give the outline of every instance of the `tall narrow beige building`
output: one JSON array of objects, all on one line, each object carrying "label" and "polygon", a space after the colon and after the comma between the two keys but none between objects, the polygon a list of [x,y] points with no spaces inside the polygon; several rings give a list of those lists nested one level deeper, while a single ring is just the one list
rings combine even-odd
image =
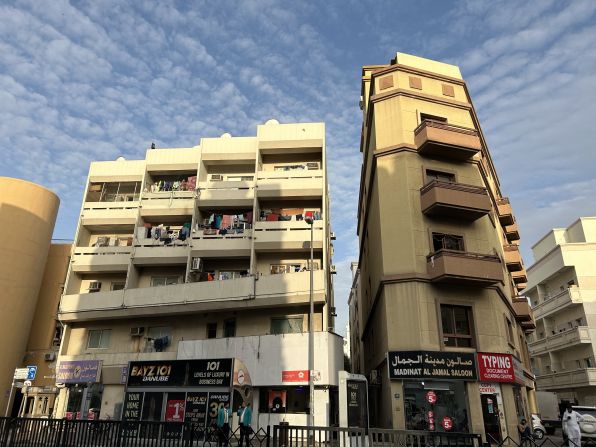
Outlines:
[{"label": "tall narrow beige building", "polygon": [[596,217],[582,217],[566,228],[555,228],[533,245],[534,263],[528,270],[528,284],[525,292],[530,299],[536,321],[536,331],[527,338],[538,390],[556,392],[561,403],[571,403],[583,405],[596,405],[596,363],[595,359],[596,323]]},{"label": "tall narrow beige building", "polygon": [[528,300],[518,295],[526,284],[526,274],[518,248],[519,234],[509,201],[502,193],[499,180],[467,88],[458,67],[397,52],[396,57],[387,65],[364,66],[362,73],[362,124],[361,151],[363,156],[357,233],[360,239],[359,292],[352,295],[353,308],[358,309],[357,318],[362,356],[362,371],[371,382],[371,419],[375,426],[422,430],[481,433],[496,439],[517,436],[516,426],[522,417],[528,418],[533,404],[533,379],[524,335],[535,328]]},{"label": "tall narrow beige building", "polygon": [[[176,412],[177,417],[206,425],[222,404],[232,398],[234,408],[244,400],[254,405],[253,427],[285,421],[306,425],[308,409],[308,331],[311,270],[313,277],[315,368],[315,422],[329,424],[338,371],[343,366],[342,338],[335,334],[330,229],[325,150],[325,127],[323,123],[280,124],[273,119],[257,127],[257,136],[203,138],[197,147],[147,150],[145,160],[119,160],[91,163],[59,318],[66,328],[60,356],[56,382],[63,385],[56,416],[86,417],[89,408],[99,408],[101,417],[177,421],[170,412],[172,406],[181,405],[186,413]],[[310,261],[311,237],[315,262]],[[201,421],[191,419],[202,413]]]}]

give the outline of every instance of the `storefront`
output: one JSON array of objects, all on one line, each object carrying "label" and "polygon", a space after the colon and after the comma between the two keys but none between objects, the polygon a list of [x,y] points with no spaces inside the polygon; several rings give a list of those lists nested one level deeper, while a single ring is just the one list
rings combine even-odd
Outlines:
[{"label": "storefront", "polygon": [[389,380],[401,380],[403,384],[403,398],[406,429],[417,430],[425,430],[441,432],[470,432],[468,398],[465,382],[477,381],[476,360],[473,353],[427,351],[394,351],[388,353]]},{"label": "storefront", "polygon": [[67,419],[89,419],[94,417],[94,412],[89,410],[100,410],[102,401],[103,387],[100,382],[100,377],[103,363],[99,360],[82,360],[80,361],[63,361],[59,363],[56,372],[56,383],[64,386],[62,393],[65,394],[66,402],[66,406],[63,413]]}]

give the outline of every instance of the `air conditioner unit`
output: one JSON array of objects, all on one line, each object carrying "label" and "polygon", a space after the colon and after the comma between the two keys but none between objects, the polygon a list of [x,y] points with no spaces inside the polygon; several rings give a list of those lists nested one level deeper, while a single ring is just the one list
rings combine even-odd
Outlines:
[{"label": "air conditioner unit", "polygon": [[103,236],[97,238],[96,245],[98,247],[104,247],[108,246],[110,239],[109,237],[103,237]]},{"label": "air conditioner unit", "polygon": [[330,235],[330,239],[332,240],[336,240],[336,237],[335,232],[331,232]]},{"label": "air conditioner unit", "polygon": [[56,353],[54,352],[48,352],[44,354],[44,361],[49,361],[47,362],[54,361],[56,358]]},{"label": "air conditioner unit", "polygon": [[100,290],[101,288],[101,282],[97,281],[91,281],[89,285],[89,289],[87,289],[91,292],[96,292]]},{"label": "air conditioner unit", "polygon": [[223,181],[224,179],[223,175],[221,174],[212,174],[211,177],[211,181]]},{"label": "air conditioner unit", "polygon": [[203,263],[201,258],[196,257],[192,259],[191,267],[191,271],[201,272],[203,269]]},{"label": "air conditioner unit", "polygon": [[133,338],[134,337],[142,336],[144,332],[145,328],[143,327],[131,327],[130,330],[130,334]]},{"label": "air conditioner unit", "polygon": [[330,268],[330,272],[331,274],[335,274],[337,273],[336,268],[336,266],[335,265],[331,265]]},{"label": "air conditioner unit", "polygon": [[319,162],[307,162],[306,165],[308,170],[318,170],[319,168]]}]

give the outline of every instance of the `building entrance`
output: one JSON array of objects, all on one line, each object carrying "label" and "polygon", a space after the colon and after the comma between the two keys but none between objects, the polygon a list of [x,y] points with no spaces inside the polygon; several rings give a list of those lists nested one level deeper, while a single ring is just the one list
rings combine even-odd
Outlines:
[{"label": "building entrance", "polygon": [[501,434],[498,403],[496,394],[481,394],[481,402],[484,425],[485,432],[489,443],[499,443],[502,439]]}]

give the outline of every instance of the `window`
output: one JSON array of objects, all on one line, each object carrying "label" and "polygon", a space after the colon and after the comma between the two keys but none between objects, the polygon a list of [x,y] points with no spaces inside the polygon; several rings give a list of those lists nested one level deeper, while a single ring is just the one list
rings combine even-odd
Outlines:
[{"label": "window", "polygon": [[[427,430],[431,429],[438,432],[444,432],[443,424],[437,423],[431,428],[429,424],[426,410],[429,408],[427,400],[428,392],[432,389],[436,396],[436,400],[432,407],[433,414],[435,421],[442,421],[444,417],[449,417],[453,422],[452,431],[468,433],[470,429],[470,421],[466,410],[467,406],[466,384],[462,381],[425,383],[418,381],[404,381],[403,385],[404,407],[406,424],[405,428],[409,430]],[[433,385],[440,385],[433,389]]]},{"label": "window", "polygon": [[273,274],[281,274],[299,272],[301,271],[301,264],[297,263],[293,264],[271,264],[270,269],[270,273]]},{"label": "window", "polygon": [[224,321],[224,337],[235,337],[236,333],[236,320],[234,319],[228,319]]},{"label": "window", "polygon": [[455,175],[450,173],[427,169],[426,172],[426,179],[427,183],[437,180],[438,181],[451,183],[455,183]]},{"label": "window", "polygon": [[242,271],[220,271],[218,276],[218,280],[225,280],[241,278],[245,277],[248,275],[248,271],[244,270]]},{"label": "window", "polygon": [[510,319],[506,317],[505,316],[505,320],[507,332],[507,336],[508,342],[512,345],[514,344],[513,329],[512,323]]},{"label": "window", "polygon": [[309,390],[307,386],[300,386],[296,387],[262,389],[259,393],[259,413],[300,413],[304,414],[308,413],[309,399]]},{"label": "window", "polygon": [[180,281],[180,276],[158,276],[154,277],[151,277],[151,287],[178,284]]},{"label": "window", "polygon": [[217,337],[217,323],[208,323],[207,326],[207,338],[209,339],[213,339]]},{"label": "window", "polygon": [[472,311],[471,307],[463,306],[445,305],[441,305],[441,315],[443,338],[443,342],[445,346],[462,347],[473,347],[472,326]]},{"label": "window", "polygon": [[52,346],[57,347],[59,348],[62,337],[63,328],[61,323],[57,323],[55,327],[54,337],[53,338],[52,342]]},{"label": "window", "polygon": [[438,233],[433,232],[432,235],[433,249],[435,252],[443,249],[448,250],[460,251],[464,251],[464,241],[462,236],[448,234]]},{"label": "window", "polygon": [[299,333],[303,332],[303,319],[303,316],[293,317],[271,318],[271,333],[274,334]]},{"label": "window", "polygon": [[110,329],[105,329],[101,330],[90,330],[88,334],[88,338],[87,349],[107,349],[109,346],[111,331]]},{"label": "window", "polygon": [[442,117],[434,115],[423,113],[421,113],[420,116],[421,122],[425,121],[426,120],[438,121],[440,122],[447,123],[447,118]]},{"label": "window", "polygon": [[585,357],[584,362],[586,367],[589,368],[593,367],[593,365],[594,363],[592,358],[590,357],[586,358]]},{"label": "window", "polygon": [[123,290],[125,287],[125,282],[112,282],[111,285],[111,289],[112,291]]}]

